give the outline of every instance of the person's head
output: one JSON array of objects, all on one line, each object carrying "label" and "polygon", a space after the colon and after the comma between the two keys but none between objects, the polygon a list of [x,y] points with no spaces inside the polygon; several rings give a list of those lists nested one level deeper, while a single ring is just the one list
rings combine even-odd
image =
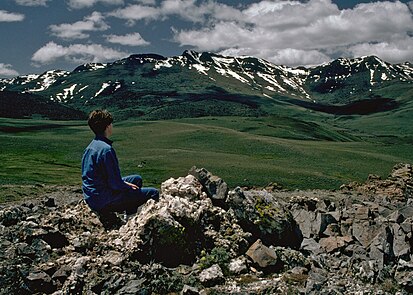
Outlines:
[{"label": "person's head", "polygon": [[88,124],[92,131],[97,135],[105,135],[105,132],[110,125],[112,124],[113,120],[113,118],[111,114],[106,110],[93,110],[89,115],[88,120]]}]

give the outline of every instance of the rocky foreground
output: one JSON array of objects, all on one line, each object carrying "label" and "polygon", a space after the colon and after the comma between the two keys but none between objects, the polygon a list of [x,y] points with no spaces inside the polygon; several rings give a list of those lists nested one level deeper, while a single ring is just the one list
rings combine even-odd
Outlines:
[{"label": "rocky foreground", "polygon": [[413,170],[410,164],[397,164],[386,180],[371,175],[364,184],[343,185],[339,191],[286,191],[273,186],[262,189],[243,189],[238,187],[230,191],[225,182],[204,169],[192,168],[187,176],[165,181],[162,185],[160,202],[148,201],[136,216],[125,221],[120,218],[109,224],[91,212],[83,202],[79,190],[67,191],[62,195],[51,194],[46,198],[13,205],[3,205],[0,210],[0,294],[7,294],[251,294],[413,294]]}]

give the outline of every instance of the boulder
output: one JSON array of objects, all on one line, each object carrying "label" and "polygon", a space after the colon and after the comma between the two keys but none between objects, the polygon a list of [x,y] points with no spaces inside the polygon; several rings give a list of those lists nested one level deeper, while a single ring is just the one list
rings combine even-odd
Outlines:
[{"label": "boulder", "polygon": [[25,207],[21,206],[12,206],[14,207],[6,208],[0,211],[0,223],[4,225],[5,226],[9,226],[17,224],[20,220],[23,220],[26,216],[27,208],[25,211]]},{"label": "boulder", "polygon": [[212,286],[223,283],[225,280],[223,273],[219,265],[217,264],[216,264],[204,270],[200,273],[199,278],[200,282],[205,286],[211,287]]},{"label": "boulder", "polygon": [[301,209],[301,208],[292,211],[293,217],[297,224],[302,234],[303,238],[311,238],[318,235],[320,231],[321,226],[321,222],[320,215],[313,211],[308,211],[305,209]]},{"label": "boulder", "polygon": [[143,291],[142,288],[145,281],[144,279],[132,279],[134,280],[127,281],[125,285],[118,290],[117,294],[133,295],[136,294],[144,294],[146,293],[141,291]]},{"label": "boulder", "polygon": [[64,234],[58,230],[54,229],[50,229],[44,234],[40,235],[40,238],[50,245],[53,248],[61,248],[68,245],[69,244],[68,240]]},{"label": "boulder", "polygon": [[278,265],[283,268],[281,269],[284,271],[290,270],[298,267],[299,268],[303,267],[305,268],[309,268],[310,266],[310,262],[308,258],[302,253],[301,252],[296,250],[278,246],[276,247],[271,246],[270,248],[274,250],[278,260]]},{"label": "boulder", "polygon": [[231,274],[236,275],[243,274],[241,273],[246,273],[248,269],[247,267],[247,263],[246,259],[242,256],[241,257],[235,258],[231,260],[228,266],[228,269]]},{"label": "boulder", "polygon": [[410,294],[413,293],[413,260],[407,261],[400,259],[396,269],[396,272],[394,277],[399,286]]},{"label": "boulder", "polygon": [[383,225],[380,221],[379,223],[368,221],[369,220],[364,221],[356,219],[354,219],[352,225],[352,234],[355,238],[363,247],[367,248],[372,242],[375,237],[381,232],[383,228]]},{"label": "boulder", "polygon": [[177,179],[171,178],[162,183],[161,188],[161,193],[164,195],[180,196],[178,197],[188,198],[192,200],[197,200],[206,197],[206,193],[202,192],[203,187],[196,177],[192,175],[188,175],[185,177],[180,177]]},{"label": "boulder", "polygon": [[397,224],[393,224],[392,228],[393,236],[393,251],[395,256],[398,257],[402,258],[409,257],[412,253],[411,248],[412,248],[411,244],[407,235],[403,229],[400,225],[396,223]]},{"label": "boulder", "polygon": [[365,184],[361,184],[353,183],[345,187],[345,189],[355,190],[362,194],[376,196],[384,197],[392,203],[405,202],[412,197],[413,193],[413,180],[412,165],[410,164],[399,163],[394,166],[392,171],[388,178],[383,180],[378,177],[369,177]]},{"label": "boulder", "polygon": [[50,276],[44,272],[39,270],[35,270],[35,271],[30,272],[28,276],[26,278],[26,283],[29,289],[34,293],[42,292],[43,293],[49,294],[55,291],[55,287]]},{"label": "boulder", "polygon": [[309,272],[308,276],[305,293],[308,294],[319,294],[321,290],[328,280],[328,273],[325,271],[319,268],[314,268]]},{"label": "boulder", "polygon": [[194,176],[202,185],[204,189],[207,194],[213,201],[215,205],[220,205],[220,206],[224,205],[224,202],[227,196],[228,190],[228,186],[225,181],[224,181],[219,177],[214,175],[205,169],[203,168],[198,169],[194,166],[189,170],[189,174]]},{"label": "boulder", "polygon": [[274,198],[272,194],[265,191],[243,191],[238,189],[229,192],[226,202],[228,206],[234,213],[243,230],[252,234],[252,241],[260,239],[264,244],[289,247],[299,249],[302,239],[302,234],[290,211]]},{"label": "boulder", "polygon": [[362,281],[374,284],[375,281],[378,273],[378,269],[382,269],[383,268],[378,266],[378,261],[372,260],[366,260],[361,262],[358,271],[357,275]]},{"label": "boulder", "polygon": [[319,235],[326,231],[329,225],[333,224],[337,224],[338,221],[335,216],[337,216],[337,214],[328,212],[328,213],[318,213],[320,221],[319,228],[317,228],[317,234]]},{"label": "boulder", "polygon": [[62,284],[64,283],[71,273],[71,268],[67,265],[62,265],[54,274],[53,272],[52,279],[57,280]]},{"label": "boulder", "polygon": [[341,249],[348,245],[349,243],[353,241],[353,239],[349,236],[343,236],[345,237],[337,236],[332,236],[334,237],[321,238],[319,242],[320,246],[328,253],[336,251]]},{"label": "boulder", "polygon": [[241,229],[232,215],[219,207],[215,207],[209,198],[195,201],[177,196],[162,195],[158,202],[150,201],[146,203],[138,214],[119,229],[112,244],[119,251],[123,251],[142,262],[147,262],[153,259],[167,266],[176,266],[180,264],[192,264],[203,249],[211,249],[216,246],[226,248],[234,257],[240,254],[246,249],[248,234]]},{"label": "boulder", "polygon": [[[318,237],[323,234],[326,235],[333,235],[330,224],[338,224],[338,220],[340,219],[341,212],[336,211],[330,212],[321,212],[317,209],[314,211],[309,211],[304,208],[297,208],[292,210],[293,216],[299,227],[304,238]],[[340,234],[340,228],[337,227],[333,230],[338,234]],[[327,228],[331,231],[326,232]]]},{"label": "boulder", "polygon": [[393,236],[392,229],[388,226],[384,226],[381,230],[372,241],[369,247],[369,255],[370,259],[376,261],[378,269],[381,270],[385,265],[390,263],[394,261],[395,257],[394,258],[393,245]]},{"label": "boulder", "polygon": [[114,240],[114,246],[120,250],[117,251],[126,251],[128,256],[132,256],[145,264],[152,259],[156,261],[172,267],[182,264],[192,264],[199,253],[206,243],[201,221],[202,217],[207,216],[207,211],[213,209],[212,205],[209,200],[200,201],[193,203],[186,199],[178,197],[164,196],[157,203],[150,201],[146,204],[139,214],[134,217],[121,227],[116,235],[118,238]]},{"label": "boulder", "polygon": [[257,240],[248,250],[246,253],[247,256],[251,258],[251,260],[261,268],[266,270],[269,271],[275,271],[279,269],[278,258],[275,251],[272,249],[264,245],[261,240]]},{"label": "boulder", "polygon": [[0,209],[0,294],[54,293],[59,294],[268,294],[296,292],[310,294],[324,294],[371,293],[384,294],[397,290],[401,294],[413,293],[413,262],[412,247],[413,243],[412,176],[410,166],[398,165],[387,180],[371,176],[366,183],[338,191],[294,191],[237,187],[227,193],[212,193],[213,183],[222,192],[219,180],[205,170],[199,171],[199,177],[205,176],[210,185],[204,184],[193,175],[165,181],[162,185],[162,192],[159,202],[148,201],[135,216],[117,226],[105,229],[97,216],[83,203],[80,189],[67,191],[72,195],[59,197],[65,190],[54,192],[22,205],[5,203]]},{"label": "boulder", "polygon": [[325,230],[322,234],[325,236],[334,236],[332,237],[340,236],[341,234],[341,228],[339,224],[337,223],[330,223],[332,224],[328,224]]},{"label": "boulder", "polygon": [[198,295],[200,294],[197,288],[191,286],[185,285],[184,286],[181,292],[180,291],[180,295]]},{"label": "boulder", "polygon": [[312,238],[308,239],[304,238],[300,247],[300,250],[304,251],[306,253],[317,255],[323,252],[323,249],[322,249],[320,244]]}]

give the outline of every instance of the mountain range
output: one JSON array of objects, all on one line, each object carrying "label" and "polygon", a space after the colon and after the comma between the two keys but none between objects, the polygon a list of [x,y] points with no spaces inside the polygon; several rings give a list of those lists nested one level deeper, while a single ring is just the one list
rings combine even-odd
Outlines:
[{"label": "mountain range", "polygon": [[296,68],[273,64],[260,58],[244,56],[240,57],[231,57],[205,52],[185,51],[182,55],[171,57],[149,54],[132,55],[126,58],[109,63],[92,63],[80,65],[72,71],[51,70],[39,75],[26,75],[8,79],[0,79],[0,116],[18,118],[38,116],[53,119],[82,119],[88,111],[98,107],[110,109],[118,118],[167,119],[190,117],[231,115],[232,116],[256,116],[278,114],[282,112],[313,112],[322,114],[343,115],[364,115],[409,109],[413,106],[413,65],[407,62],[403,64],[390,64],[373,55],[352,59],[340,58],[331,62],[309,68],[300,67]]}]

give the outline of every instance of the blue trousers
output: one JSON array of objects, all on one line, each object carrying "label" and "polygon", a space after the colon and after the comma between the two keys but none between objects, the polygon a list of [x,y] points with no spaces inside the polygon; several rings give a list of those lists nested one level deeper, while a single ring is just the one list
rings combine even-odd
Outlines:
[{"label": "blue trousers", "polygon": [[157,189],[152,187],[144,188],[142,186],[142,177],[138,175],[129,175],[131,176],[122,177],[123,181],[131,183],[136,185],[140,189],[133,189],[131,188],[125,191],[120,192],[113,195],[113,202],[106,206],[100,211],[105,212],[122,212],[126,211],[127,214],[132,214],[137,212],[137,208],[143,204],[150,199],[159,200],[159,193]]}]

